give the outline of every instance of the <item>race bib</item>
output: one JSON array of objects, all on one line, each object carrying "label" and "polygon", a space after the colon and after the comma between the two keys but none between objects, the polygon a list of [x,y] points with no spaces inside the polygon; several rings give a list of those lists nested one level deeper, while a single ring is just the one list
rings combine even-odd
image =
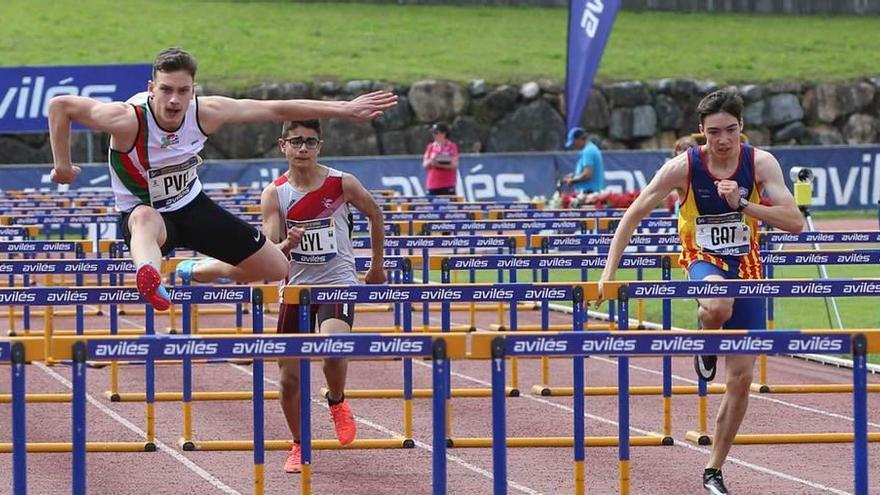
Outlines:
[{"label": "race bib", "polygon": [[446,152],[441,152],[436,155],[435,160],[437,163],[444,164],[450,164],[452,161],[452,156],[450,153]]},{"label": "race bib", "polygon": [[203,160],[197,155],[182,164],[148,170],[148,184],[151,203],[153,207],[160,210],[170,206],[188,195],[197,180],[197,168]]},{"label": "race bib", "polygon": [[743,222],[743,215],[740,211],[727,214],[717,215],[704,215],[696,217],[696,243],[706,253],[725,256],[740,256],[748,254],[750,250],[751,234],[749,226]]},{"label": "race bib", "polygon": [[287,221],[287,228],[297,227],[305,230],[300,244],[291,250],[291,260],[304,264],[323,264],[334,258],[337,254],[337,245],[335,235],[335,223],[332,217],[307,221]]}]

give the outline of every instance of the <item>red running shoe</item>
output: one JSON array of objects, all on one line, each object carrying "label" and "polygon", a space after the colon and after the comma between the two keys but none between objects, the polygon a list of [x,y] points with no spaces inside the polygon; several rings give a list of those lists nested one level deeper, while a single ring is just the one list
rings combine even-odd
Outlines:
[{"label": "red running shoe", "polygon": [[330,414],[334,425],[337,438],[343,447],[353,442],[356,436],[356,424],[350,406],[344,401],[329,407]]},{"label": "red running shoe", "polygon": [[140,293],[146,301],[150,303],[157,311],[164,311],[169,309],[171,305],[170,297],[165,287],[163,286],[161,274],[150,264],[144,264],[139,267],[137,271],[136,278],[137,287]]}]

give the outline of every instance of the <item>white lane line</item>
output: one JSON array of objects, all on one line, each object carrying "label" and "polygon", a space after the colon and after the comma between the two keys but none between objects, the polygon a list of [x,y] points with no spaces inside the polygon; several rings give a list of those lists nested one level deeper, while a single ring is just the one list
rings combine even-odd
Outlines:
[{"label": "white lane line", "polygon": [[[153,439],[156,447],[170,456],[213,486],[214,488],[223,493],[240,495],[240,493],[227,485],[204,469],[172,448],[157,439]],[[120,415],[97,400],[90,394],[86,393],[86,398],[89,403],[98,409],[103,413],[129,430],[143,438],[146,439],[147,433]],[[73,388],[71,382],[43,364],[35,361],[34,364],[53,378],[69,389]]]},{"label": "white lane line", "polygon": [[[854,418],[844,415],[807,406],[797,404],[767,396],[766,394],[758,394],[752,393],[749,397],[757,400],[761,400],[824,416],[842,420],[849,422],[853,422]],[[635,370],[654,375],[662,376],[662,371],[652,369],[630,364],[630,368]],[[697,385],[698,381],[673,374],[672,378],[688,384]],[[591,359],[616,365],[616,360],[600,357],[591,357]],[[868,426],[880,428],[880,424],[868,422]]]},{"label": "white lane line", "polygon": [[[814,489],[837,495],[851,495],[850,493],[799,478],[733,457],[728,456],[727,461],[768,475],[807,486]],[[570,407],[528,394],[524,394],[520,397],[572,413],[575,411]],[[453,376],[487,387],[491,387],[491,383],[461,373],[451,372]],[[683,442],[675,440],[674,445],[708,455],[710,450]],[[614,426],[618,426],[618,422],[605,418],[586,413],[584,417]],[[630,426],[630,430],[641,435],[647,435],[651,432]],[[412,362],[426,368],[430,368],[430,365],[419,361]]]},{"label": "white lane line", "polygon": [[[447,459],[471,471],[481,475],[491,480],[495,480],[493,473],[473,464],[469,463],[463,459],[452,454],[447,453]],[[398,437],[403,437],[404,435],[372,421],[367,419],[363,416],[355,415],[355,420],[358,422],[385,434],[393,438]],[[541,493],[533,489],[519,484],[509,479],[506,484],[510,487],[520,492],[535,495]],[[430,452],[434,452],[432,446],[421,441],[413,439],[416,447]],[[243,373],[252,377],[254,373],[249,369],[238,365],[232,364],[233,367]],[[328,408],[327,401],[311,398],[311,402],[326,409]],[[264,376],[264,382],[280,387],[280,383],[277,381]]]}]

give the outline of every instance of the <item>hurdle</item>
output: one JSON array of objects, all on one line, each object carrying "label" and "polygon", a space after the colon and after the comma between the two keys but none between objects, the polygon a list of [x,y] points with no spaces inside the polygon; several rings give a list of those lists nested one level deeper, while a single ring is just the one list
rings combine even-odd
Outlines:
[{"label": "hurdle", "polygon": [[[140,296],[135,288],[115,287],[78,287],[72,288],[50,287],[0,288],[0,300],[8,304],[25,302],[30,305],[45,306],[47,310],[51,310],[53,305],[78,304],[104,304],[121,299],[129,301],[139,301]],[[155,428],[154,405],[150,397],[154,384],[154,370],[149,362],[146,368],[147,403],[146,408],[146,440],[142,442],[90,442],[83,447],[92,452],[148,452],[155,451]],[[32,360],[42,360],[48,363],[64,362],[64,358],[59,356],[69,356],[69,352],[57,349],[57,341],[65,337],[53,337],[50,326],[48,331],[43,336],[23,337],[14,337],[37,350],[28,350],[27,356],[35,356],[37,351],[40,357]],[[72,452],[73,442],[35,442],[26,444],[25,449],[30,452]],[[75,401],[70,394],[34,394],[38,402],[62,402]],[[144,321],[149,333],[154,329],[153,307],[149,307]],[[84,338],[84,329],[80,318],[77,330],[79,334],[70,338]],[[13,446],[8,443],[0,443],[0,452],[10,452]],[[17,400],[28,402],[27,394],[9,398],[14,405]],[[180,299],[180,294],[171,295]]]},{"label": "hurdle", "polygon": [[[55,253],[63,255],[73,253],[79,258],[87,251],[91,251],[93,245],[91,241],[39,241],[28,240],[24,241],[0,241],[0,254],[21,254],[25,256],[48,255]],[[7,309],[9,324],[9,335],[17,335],[16,322],[18,318],[23,318],[23,331],[26,335],[30,329],[30,322],[31,308],[25,304],[21,316],[17,312],[14,305],[9,305]],[[14,274],[9,274],[9,287],[15,286]],[[30,280],[30,274],[24,274],[24,283],[29,286]],[[67,316],[76,314],[65,311],[59,314]]]},{"label": "hurdle", "polygon": [[[877,250],[827,251],[817,252],[806,252],[799,255],[792,255],[788,252],[774,251],[768,256],[773,263],[767,263],[766,278],[773,278],[774,266],[781,265],[809,264],[814,265],[873,265],[880,264],[880,255]],[[813,244],[826,243],[843,244],[880,243],[880,232],[865,231],[861,232],[803,232],[799,234],[791,234],[783,232],[771,232],[762,234],[761,241],[764,245],[781,244]],[[849,392],[849,385],[831,386],[819,384],[807,384],[789,385],[768,383],[766,355],[758,358],[758,383],[752,385],[753,391],[763,393],[826,393]],[[775,307],[773,298],[767,298],[767,324],[770,329],[775,328]],[[869,392],[880,392],[880,387],[869,386]]]},{"label": "hurdle", "polygon": [[[433,385],[439,392],[436,397],[443,397],[448,385],[444,371],[450,360],[465,358],[465,335],[382,335],[360,334],[339,336],[345,350],[322,348],[323,336],[303,335],[268,336],[258,335],[205,337],[178,336],[168,337],[147,336],[137,337],[73,336],[60,337],[54,344],[56,354],[63,359],[72,359],[74,372],[72,413],[73,493],[86,493],[86,452],[91,451],[85,427],[86,361],[116,359],[156,361],[161,360],[184,360],[211,357],[217,359],[254,359],[253,396],[260,396],[263,389],[263,360],[281,357],[299,357],[307,370],[309,358],[336,357],[396,358],[432,357]],[[263,401],[253,400],[253,439],[240,442],[240,450],[254,450],[253,481],[254,493],[264,493],[264,451],[276,448],[275,442],[265,440]],[[433,407],[434,438],[442,440],[434,444],[432,486],[435,494],[446,493],[446,446],[444,441],[445,409],[440,400],[440,407]],[[311,490],[312,449],[323,449],[322,441],[311,439],[310,430],[308,374],[302,382],[305,405],[302,417],[303,467],[300,492],[307,495]],[[26,458],[24,422],[24,401],[15,401],[20,408],[16,413],[14,472],[16,486],[26,486]],[[13,379],[23,384],[24,354],[30,343],[38,352],[42,342],[37,339],[20,338],[14,343],[16,364],[22,371],[22,375],[14,375]],[[10,359],[10,343],[0,341],[0,362]],[[194,341],[199,345],[186,345]],[[16,388],[17,395],[24,392]]]},{"label": "hurdle", "polygon": [[[830,293],[839,297],[880,296],[880,279],[854,279],[850,280],[739,280],[713,281],[630,282],[610,282],[609,287],[626,293],[628,298],[695,298],[793,297],[821,297]],[[818,442],[831,443],[852,441],[849,435],[805,433],[801,434],[781,434],[737,435],[735,443],[766,444]],[[687,439],[705,446],[711,443],[711,438],[707,433],[707,423],[705,381],[700,379],[698,398],[698,429],[687,432]],[[820,347],[821,340],[814,344],[804,344],[795,354],[817,351],[834,354]],[[701,354],[707,352],[699,348],[681,349],[674,346],[670,350]],[[762,349],[731,349],[750,352],[730,352],[727,354],[760,354]],[[759,347],[771,344],[756,339],[752,345]],[[870,434],[869,441],[880,441],[880,434]],[[671,392],[664,391],[664,403]],[[664,377],[667,363],[664,358]],[[876,388],[866,386],[866,391]],[[664,378],[664,390],[668,386]],[[625,318],[625,313],[619,316]]]},{"label": "hurdle", "polygon": [[[169,288],[173,303],[182,305],[183,322],[182,335],[194,335],[192,324],[192,307],[197,304],[211,305],[220,304],[240,304],[250,306],[253,328],[262,329],[262,305],[267,301],[277,300],[277,291],[274,286],[180,286]],[[120,392],[118,388],[118,360],[111,360],[111,370],[110,389],[104,392],[104,396],[112,402],[176,402],[183,401],[183,439],[182,444],[188,442],[192,434],[192,401],[223,400],[250,400],[252,392],[234,391],[192,391],[192,360],[181,361],[183,386],[181,392]],[[229,361],[209,359],[201,362],[212,363]],[[155,334],[155,331],[148,329],[147,334]],[[117,336],[111,330],[111,336]]]},{"label": "hurdle", "polygon": [[[154,399],[158,402],[236,400],[250,400],[253,392],[247,391],[192,391],[190,386],[184,384],[182,392],[157,392]],[[254,312],[253,303],[247,305],[248,301],[243,298],[241,290],[259,289],[263,292],[261,309],[279,301],[277,287],[272,285],[249,285],[247,286],[222,286],[237,289],[228,293],[231,297],[217,299],[211,302],[218,304],[233,304],[252,308],[247,311]],[[181,332],[186,335],[216,335],[226,333],[240,333],[240,331],[227,329],[210,329],[198,328],[195,308],[195,304],[184,303],[181,310],[183,314]],[[111,365],[111,389],[104,392],[104,396],[114,402],[143,402],[146,398],[144,392],[120,392],[117,387],[118,365],[115,360]],[[411,281],[411,267],[410,256],[385,257],[383,266],[392,272],[392,276],[402,278],[404,282]],[[401,312],[394,311],[394,326],[378,327],[360,327],[353,330],[359,333],[401,332]],[[371,260],[368,256],[355,258],[356,271],[365,271],[369,268]],[[278,399],[278,391],[267,391],[264,395],[264,399]],[[190,435],[185,435],[180,444],[190,447]],[[191,366],[184,363],[184,376],[191,376]],[[191,421],[187,420],[184,431],[191,431]],[[236,323],[240,329],[243,321],[237,317]],[[169,263],[173,267],[178,260],[173,258]],[[251,329],[257,328],[253,322]],[[214,288],[220,291],[221,285]],[[192,418],[188,414],[184,418]]]},{"label": "hurdle", "polygon": [[[282,302],[300,305],[300,329],[306,331],[312,326],[308,318],[311,304],[362,303],[380,301],[402,305],[402,336],[411,335],[413,331],[411,305],[423,301],[436,301],[446,305],[453,301],[465,301],[477,299],[490,301],[507,300],[514,289],[503,288],[500,293],[496,285],[466,285],[460,290],[450,290],[445,288],[418,284],[339,286],[308,286],[284,287]],[[414,389],[412,383],[412,360],[405,357],[402,361],[403,390],[346,390],[346,396],[352,398],[403,398],[403,438],[387,440],[357,440],[345,448],[412,448],[413,414],[412,398],[429,398],[433,396],[433,389]],[[222,441],[204,441],[186,438],[181,441],[185,450],[235,450],[243,448],[241,443]],[[452,407],[449,401],[452,397],[487,397],[492,393],[488,388],[450,389],[447,397],[443,398],[447,408],[447,421]],[[570,294],[570,286],[561,286],[559,290],[549,287],[543,287],[544,291],[553,291],[559,298]],[[287,441],[280,440],[267,443],[272,448],[287,448]],[[320,448],[331,448],[338,444],[335,440],[318,442]],[[442,318],[441,326],[448,333],[450,328],[449,314]],[[537,292],[543,288],[524,286],[519,288],[520,293],[528,294],[530,290]],[[518,390],[510,388],[509,393],[518,395]],[[452,376],[447,370],[447,381]],[[447,422],[446,431],[452,430]],[[277,391],[270,396],[277,397]]]},{"label": "hurdle", "polygon": [[[708,331],[697,334],[690,332],[647,332],[638,330],[622,332],[588,332],[509,334],[502,336],[480,333],[475,335],[472,344],[472,355],[491,359],[492,382],[503,381],[504,367],[496,365],[510,355],[533,355],[548,353],[582,360],[584,356],[614,354],[622,361],[631,356],[668,354],[669,342],[675,343],[674,354],[691,354],[686,348],[700,347],[707,353],[719,354],[746,353],[755,354],[762,351],[748,348],[755,338],[767,343],[764,350],[773,354],[787,354],[821,340],[821,353],[852,353],[854,360],[853,378],[854,450],[854,485],[856,494],[867,495],[868,457],[867,406],[867,378],[866,353],[880,351],[880,330],[854,333],[843,331],[765,331],[753,332],[731,331]],[[506,449],[511,446],[505,435],[505,397],[496,391],[492,400],[493,440],[494,494],[506,494]],[[618,454],[619,494],[626,495],[630,494],[629,423],[629,395],[625,386],[621,386],[618,426]],[[575,493],[584,494],[585,455],[583,439],[584,396],[577,393],[574,398],[574,461]],[[584,367],[575,365],[574,380],[582,384]]]},{"label": "hurdle", "polygon": [[[575,428],[580,430],[581,434],[573,437],[524,437],[506,438],[502,443],[510,447],[574,447],[577,451],[587,446],[595,447],[602,446],[607,447],[616,446],[628,453],[630,446],[672,446],[674,442],[670,435],[650,432],[644,435],[623,437],[595,436],[587,437],[583,435],[583,421],[575,422]],[[585,317],[584,301],[595,299],[599,293],[596,283],[574,285],[570,288],[573,307],[573,334],[583,334]],[[621,424],[628,424],[629,369],[628,358],[621,356],[618,360],[618,389],[625,391],[617,396]],[[486,438],[449,438],[449,447],[478,448],[492,448],[500,441],[495,436]],[[573,388],[584,389],[584,356],[575,356],[573,360]],[[486,335],[488,332],[479,332],[472,343],[472,358],[486,358],[487,354],[486,347],[479,349],[476,337]],[[497,379],[499,356],[495,353],[489,352],[489,356],[493,361],[493,385]],[[580,410],[579,418],[583,418],[583,394],[575,394],[575,413]],[[617,297],[621,307],[626,306],[626,293],[620,292]],[[505,399],[497,399],[499,392],[493,387],[493,406]],[[621,324],[626,330],[626,322],[621,320]],[[531,351],[533,355],[540,355],[540,352]],[[517,333],[508,333],[504,335],[517,335]],[[493,434],[497,432],[493,424]],[[581,479],[583,475],[581,467]]]},{"label": "hurdle", "polygon": [[[410,252],[421,250],[421,261],[414,261],[414,268],[422,267],[422,281],[427,284],[430,280],[430,250],[439,249],[488,249],[507,250],[512,254],[519,248],[525,246],[525,238],[522,234],[506,236],[491,235],[479,236],[475,235],[465,236],[411,236],[385,237],[385,248],[397,256],[403,249]],[[430,310],[439,308],[431,306],[426,300],[421,306],[422,316],[422,331],[441,331],[439,327],[430,324]],[[484,306],[467,304],[455,304],[450,309],[466,311],[474,311],[479,310],[494,311],[498,310],[498,305],[488,305]],[[352,240],[354,249],[370,249],[370,238],[359,237]],[[471,313],[471,325],[462,325],[455,327],[456,331],[473,331],[475,316]]]}]

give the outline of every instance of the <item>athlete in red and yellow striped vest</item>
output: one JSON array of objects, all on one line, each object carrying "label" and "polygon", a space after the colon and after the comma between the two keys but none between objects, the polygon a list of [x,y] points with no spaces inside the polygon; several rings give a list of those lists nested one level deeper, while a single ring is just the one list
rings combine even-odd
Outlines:
[{"label": "athlete in red and yellow striped vest", "polygon": [[[732,278],[749,279],[763,278],[758,242],[758,223],[755,218],[742,212],[749,203],[760,203],[760,192],[755,180],[755,148],[747,144],[740,144],[738,165],[732,175],[722,178],[715,176],[707,166],[708,157],[706,147],[692,147],[687,152],[687,160],[689,179],[679,211],[678,228],[682,246],[679,263],[687,271],[698,261],[705,262],[731,274]],[[737,184],[737,191],[744,203],[733,208],[728,201],[717,193],[717,185],[721,180],[732,181]]]},{"label": "athlete in red and yellow striped vest", "polygon": [[[699,103],[700,131],[706,136],[706,144],[678,155],[663,165],[621,220],[609,250],[608,259],[600,281],[600,295],[607,281],[613,280],[622,255],[638,223],[672,191],[677,190],[684,201],[680,210],[679,227],[682,243],[681,263],[691,280],[719,280],[735,278],[760,278],[762,274],[757,241],[758,222],[795,233],[803,229],[803,218],[784,182],[780,165],[770,153],[740,143],[743,103],[737,94],[726,91],[715,91]],[[726,393],[717,417],[712,453],[703,474],[703,486],[713,494],[728,494],[720,471],[746,411],[755,357],[727,355],[726,360]],[[738,328],[765,329],[765,302],[761,299],[737,299],[715,298],[699,300],[698,318],[702,329]],[[696,356],[694,365],[700,377],[708,380],[715,377],[715,356]],[[772,206],[760,204],[761,197],[768,198]]]}]

